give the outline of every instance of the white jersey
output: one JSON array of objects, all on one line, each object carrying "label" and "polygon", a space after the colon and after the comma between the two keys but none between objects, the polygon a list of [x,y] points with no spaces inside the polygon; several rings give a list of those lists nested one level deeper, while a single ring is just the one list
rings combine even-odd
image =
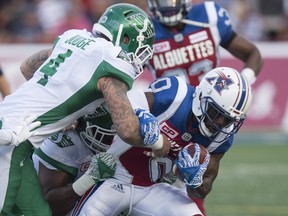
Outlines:
[{"label": "white jersey", "polygon": [[78,132],[75,130],[67,131],[53,134],[52,136],[44,141],[40,148],[36,149],[32,156],[35,168],[38,172],[39,165],[39,161],[45,166],[49,169],[54,170],[59,170],[70,174],[72,182],[76,180],[85,173],[89,166],[91,158],[93,155],[92,151],[87,147],[81,139]]},{"label": "white jersey", "polygon": [[42,142],[53,133],[58,131],[71,124],[72,122],[85,114],[92,113],[104,100],[101,92],[98,91],[97,86],[98,79],[104,76],[113,76],[125,82],[131,89],[135,73],[134,67],[128,61],[120,47],[115,47],[112,43],[100,38],[94,38],[92,34],[85,30],[69,30],[59,37],[55,42],[55,46],[51,55],[35,73],[33,77],[12,94],[6,97],[0,105],[0,117],[3,116],[10,121],[2,128],[13,128],[29,113],[35,114],[41,122],[41,127],[37,128],[38,134],[29,139],[35,147],[39,147]]}]

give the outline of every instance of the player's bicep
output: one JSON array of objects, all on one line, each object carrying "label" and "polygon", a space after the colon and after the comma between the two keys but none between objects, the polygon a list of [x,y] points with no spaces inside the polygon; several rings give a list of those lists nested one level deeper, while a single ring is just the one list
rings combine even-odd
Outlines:
[{"label": "player's bicep", "polygon": [[111,113],[118,110],[114,110],[118,108],[119,108],[128,101],[127,94],[128,89],[127,85],[123,82],[116,78],[110,77],[103,77],[98,80],[97,87],[103,94],[106,103]]},{"label": "player's bicep", "polygon": [[25,78],[27,80],[31,79],[33,75],[36,71],[48,58],[51,54],[53,49],[52,48],[50,49],[45,49],[38,52],[29,57],[25,60],[23,62],[20,67],[21,72]]},{"label": "player's bicep", "polygon": [[244,61],[245,61],[254,50],[258,50],[257,49],[254,44],[249,41],[241,36],[237,35],[231,42],[227,48],[228,51],[234,56]]}]

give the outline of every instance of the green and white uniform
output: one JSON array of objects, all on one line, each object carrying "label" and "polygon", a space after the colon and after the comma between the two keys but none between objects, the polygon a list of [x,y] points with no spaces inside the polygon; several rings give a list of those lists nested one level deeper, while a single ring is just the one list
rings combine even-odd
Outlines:
[{"label": "green and white uniform", "polygon": [[33,158],[34,166],[37,171],[39,170],[39,161],[45,166],[49,169],[62,171],[68,173],[70,177],[70,182],[72,183],[85,173],[89,166],[92,155],[93,157],[93,152],[87,147],[80,137],[78,132],[75,130],[71,130],[73,131],[58,132],[54,134],[49,138],[45,140],[39,149],[36,149],[32,157]]},{"label": "green and white uniform", "polygon": [[[51,55],[35,73],[32,79],[23,84],[19,89],[12,94],[6,97],[4,101],[0,104],[0,115],[5,117],[9,121],[1,128],[13,128],[29,113],[35,114],[41,122],[41,126],[37,129],[37,136],[30,137],[28,141],[22,143],[18,146],[0,146],[0,211],[1,215],[9,214],[15,205],[21,209],[24,215],[49,215],[44,207],[40,208],[38,203],[35,204],[40,212],[33,212],[34,204],[34,200],[40,203],[41,198],[34,198],[40,194],[35,192],[33,199],[29,201],[29,208],[26,206],[29,195],[33,195],[33,190],[37,190],[39,185],[36,175],[32,170],[32,162],[30,158],[33,149],[31,143],[37,148],[47,138],[53,133],[58,131],[71,124],[72,122],[85,114],[91,113],[104,101],[102,93],[97,90],[97,83],[100,78],[106,76],[115,77],[126,83],[129,89],[132,87],[135,72],[134,68],[127,59],[125,54],[120,47],[115,47],[112,43],[100,38],[94,38],[92,34],[85,30],[70,30],[59,36],[55,43],[54,49]],[[31,172],[29,179],[22,178],[23,173],[27,171]],[[36,188],[28,190],[29,184]],[[25,185],[25,190],[20,189]]]}]

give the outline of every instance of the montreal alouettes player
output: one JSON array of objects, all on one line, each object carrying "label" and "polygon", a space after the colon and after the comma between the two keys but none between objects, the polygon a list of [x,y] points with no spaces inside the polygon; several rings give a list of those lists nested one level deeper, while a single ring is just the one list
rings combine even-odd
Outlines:
[{"label": "montreal alouettes player", "polygon": [[164,1],[147,0],[148,7],[153,16],[153,20],[155,31],[154,53],[153,58],[149,60],[150,67],[149,68],[155,78],[165,76],[175,75],[180,76],[193,86],[197,86],[204,75],[212,69],[219,66],[220,60],[220,47],[224,48],[234,56],[243,62],[242,74],[252,84],[261,70],[263,61],[258,48],[251,42],[237,34],[233,29],[228,12],[218,4],[213,1],[207,1],[195,4],[190,0]]},{"label": "montreal alouettes player", "polygon": [[[220,160],[229,149],[233,142],[234,134],[238,131],[246,117],[252,99],[251,88],[247,80],[232,68],[223,67],[210,70],[196,88],[188,84],[182,79],[176,76],[159,78],[152,83],[147,91],[135,90],[128,92],[129,99],[134,109],[139,108],[149,111],[159,120],[161,133],[168,137],[172,142],[169,154],[165,157],[158,158],[152,157],[151,149],[132,147],[120,139],[115,140],[107,152],[114,155],[117,160],[116,172],[114,176],[93,187],[91,191],[85,194],[74,210],[72,215],[117,215],[121,212],[126,211],[131,215],[182,215],[180,216],[203,215],[195,204],[190,198],[204,198],[210,191],[218,172]],[[180,189],[165,183],[158,183],[163,176],[171,171],[175,162],[183,177],[187,188],[188,196]],[[188,154],[186,146],[192,142],[204,146],[210,154],[212,158],[206,157],[203,164],[199,164],[198,158]]]}]

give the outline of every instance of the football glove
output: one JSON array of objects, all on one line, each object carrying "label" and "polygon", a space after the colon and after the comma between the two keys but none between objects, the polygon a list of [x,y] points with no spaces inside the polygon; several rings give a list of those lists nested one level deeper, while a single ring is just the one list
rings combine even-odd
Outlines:
[{"label": "football glove", "polygon": [[112,154],[102,152],[95,155],[91,158],[91,161],[89,167],[85,173],[76,181],[72,184],[72,187],[76,193],[80,196],[81,196],[95,184],[96,184],[100,181],[104,181],[106,179],[111,177],[115,174],[116,168],[116,161]]},{"label": "football glove", "polygon": [[86,175],[87,175],[96,183],[100,182],[98,181],[103,181],[108,178],[112,177],[115,173],[116,167],[116,161],[112,154],[102,152],[95,155],[91,158],[91,161],[88,170],[86,171]]},{"label": "football glove", "polygon": [[189,152],[188,148],[184,148],[180,151],[178,155],[178,159],[176,159],[176,165],[180,171],[181,174],[186,184],[190,186],[193,190],[194,189],[200,186],[203,182],[203,176],[205,172],[207,169],[210,159],[210,155],[211,154],[207,153],[202,164],[199,163],[200,155],[200,148],[198,144],[195,144],[195,152],[193,158]]},{"label": "football glove", "polygon": [[150,146],[155,144],[155,143],[158,139],[160,132],[159,123],[155,116],[149,112],[143,109],[138,108],[138,109],[135,110],[135,114],[138,116],[140,124],[140,135],[142,136],[143,140],[145,146],[150,147]]},{"label": "football glove", "polygon": [[[41,121],[35,121],[38,117],[34,115],[29,115],[24,118],[25,119],[13,129],[1,129],[0,132],[0,145],[9,145],[9,144],[17,146],[21,143],[25,141],[29,138],[34,135],[36,135],[36,131],[32,131],[41,125]],[[1,121],[4,125],[9,123],[5,123],[5,119],[2,118]]]}]

